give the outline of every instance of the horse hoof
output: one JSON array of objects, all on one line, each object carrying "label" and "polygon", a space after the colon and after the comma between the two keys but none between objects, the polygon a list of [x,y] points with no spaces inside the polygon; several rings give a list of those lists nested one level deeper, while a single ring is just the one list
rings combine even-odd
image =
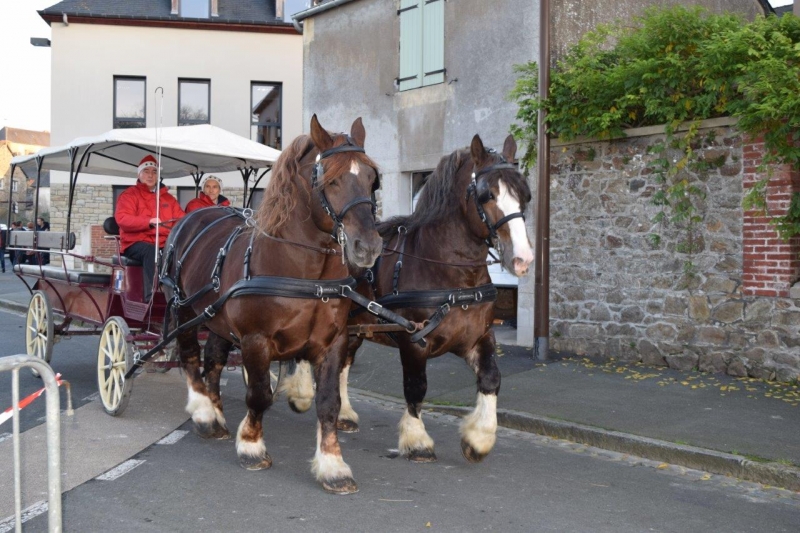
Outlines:
[{"label": "horse hoof", "polygon": [[225,439],[230,438],[229,430],[214,420],[213,422],[207,423],[195,423],[194,428],[197,435],[205,439]]},{"label": "horse hoof", "polygon": [[324,490],[329,493],[344,495],[357,493],[359,489],[354,479],[348,477],[329,480],[323,480],[322,483]]},{"label": "horse hoof", "polygon": [[337,430],[346,433],[355,433],[359,432],[359,426],[357,422],[350,420],[342,419],[337,420]]},{"label": "horse hoof", "polygon": [[304,399],[300,400],[289,400],[288,402],[290,409],[296,413],[302,414],[308,411],[311,407],[313,403],[311,399]]},{"label": "horse hoof", "polygon": [[239,456],[239,463],[241,467],[247,470],[254,471],[262,470],[270,468],[272,465],[272,458],[267,454],[263,457],[243,456]]},{"label": "horse hoof", "polygon": [[422,449],[420,450],[412,450],[408,452],[407,459],[412,462],[419,463],[432,463],[437,461],[437,458],[433,450],[427,449]]},{"label": "horse hoof", "polygon": [[482,454],[476,451],[469,443],[462,439],[461,442],[461,450],[464,457],[468,462],[473,463],[479,463],[486,457],[486,453]]}]

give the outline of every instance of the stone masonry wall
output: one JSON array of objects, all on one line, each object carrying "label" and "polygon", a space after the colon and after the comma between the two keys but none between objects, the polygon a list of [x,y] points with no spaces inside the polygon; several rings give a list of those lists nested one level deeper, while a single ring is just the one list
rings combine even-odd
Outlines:
[{"label": "stone masonry wall", "polygon": [[[800,277],[795,264],[788,265],[798,255],[784,257],[786,250],[772,259],[781,264],[780,279],[759,280],[774,292],[743,286],[743,258],[755,251],[753,239],[779,241],[744,228],[743,182],[752,182],[758,144],[745,142],[729,120],[707,121],[700,135],[706,139],[695,151],[710,167],[692,178],[707,194],[699,206],[703,219],[695,246],[700,250],[690,258],[695,267],[693,276],[683,271],[688,255],[676,251],[685,235],[670,224],[656,225],[651,220],[660,209],[651,202],[657,187],[649,165],[657,156],[647,149],[665,138],[655,132],[659,128],[642,128],[646,134],[607,142],[587,142],[553,147],[551,159],[551,346],[556,350],[689,369],[787,381],[796,380],[800,371],[800,299],[789,298],[786,288]],[[651,231],[661,235],[661,243],[654,247],[646,238]]]}]

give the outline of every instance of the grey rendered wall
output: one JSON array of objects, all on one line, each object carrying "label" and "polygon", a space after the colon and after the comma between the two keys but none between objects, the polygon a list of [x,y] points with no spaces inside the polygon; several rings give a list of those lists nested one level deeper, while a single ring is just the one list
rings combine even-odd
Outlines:
[{"label": "grey rendered wall", "polygon": [[[486,146],[501,148],[516,114],[516,105],[506,98],[516,79],[512,66],[538,58],[538,2],[529,0],[448,0],[445,6],[445,83],[402,92],[398,92],[394,82],[399,70],[399,23],[395,0],[359,0],[304,20],[304,127],[307,131],[312,114],[316,113],[326,128],[345,131],[356,117],[362,117],[367,131],[366,150],[381,167],[383,177],[379,204],[382,218],[410,213],[410,172],[432,170],[443,156],[468,145],[474,135],[480,134]],[[517,343],[532,346],[533,279],[519,280]],[[526,218],[532,224],[533,216]]]}]

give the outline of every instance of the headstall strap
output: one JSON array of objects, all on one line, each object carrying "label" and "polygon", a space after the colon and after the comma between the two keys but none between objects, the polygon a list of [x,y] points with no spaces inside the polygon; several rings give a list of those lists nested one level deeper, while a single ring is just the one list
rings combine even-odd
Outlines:
[{"label": "headstall strap", "polygon": [[[499,156],[501,160],[501,163],[494,164],[479,170],[474,170],[471,176],[472,180],[467,189],[467,198],[471,195],[474,197],[477,211],[479,216],[486,226],[489,232],[489,236],[485,241],[490,248],[494,247],[502,256],[503,248],[498,235],[497,230],[505,224],[516,218],[524,218],[524,214],[520,212],[510,214],[503,217],[493,224],[491,222],[482,205],[493,199],[493,194],[484,199],[479,198],[478,189],[478,180],[483,176],[491,172],[499,170],[517,170],[515,166],[507,162],[503,156]],[[489,153],[495,153],[494,150],[489,149]]]}]

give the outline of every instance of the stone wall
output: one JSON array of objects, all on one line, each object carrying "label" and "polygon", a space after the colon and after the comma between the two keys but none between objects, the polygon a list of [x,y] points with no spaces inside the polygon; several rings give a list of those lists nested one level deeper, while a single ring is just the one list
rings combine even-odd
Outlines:
[{"label": "stone wall", "polygon": [[[641,128],[624,139],[605,142],[580,142],[552,147],[551,216],[551,346],[555,350],[689,369],[787,381],[796,380],[800,371],[800,300],[789,297],[777,275],[772,280],[774,293],[748,289],[748,282],[743,280],[744,251],[753,251],[754,232],[744,230],[743,182],[752,182],[758,144],[743,140],[730,119],[705,122],[701,134],[706,140],[696,148],[700,159],[708,162],[707,169],[690,177],[707,193],[699,208],[703,218],[693,257],[677,251],[686,234],[670,224],[656,225],[651,221],[659,209],[651,201],[656,188],[650,165],[657,156],[647,149],[665,138],[658,128]],[[774,233],[757,235],[762,244],[780,242]],[[661,243],[654,247],[646,236],[652,232],[662,235]],[[696,266],[692,275],[684,272],[687,259]],[[773,258],[775,264],[790,262],[781,255]],[[796,281],[800,275],[795,267],[791,281]],[[758,231],[772,231],[767,225]],[[791,248],[795,258],[799,248]]]}]

